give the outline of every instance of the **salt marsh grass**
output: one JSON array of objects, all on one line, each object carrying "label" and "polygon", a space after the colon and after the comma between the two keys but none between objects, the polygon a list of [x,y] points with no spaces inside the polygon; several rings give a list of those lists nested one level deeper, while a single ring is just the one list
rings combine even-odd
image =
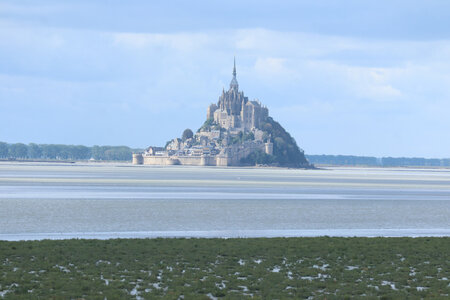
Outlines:
[{"label": "salt marsh grass", "polygon": [[450,293],[450,269],[450,238],[338,238],[320,237],[316,238],[232,239],[144,239],[36,241],[16,242],[0,242],[0,297],[7,299],[40,298],[73,299],[79,298],[94,299],[115,299],[119,298],[144,299],[237,299],[248,298],[279,299],[292,298],[339,299],[355,297],[383,298],[387,299],[418,298],[447,299]]}]

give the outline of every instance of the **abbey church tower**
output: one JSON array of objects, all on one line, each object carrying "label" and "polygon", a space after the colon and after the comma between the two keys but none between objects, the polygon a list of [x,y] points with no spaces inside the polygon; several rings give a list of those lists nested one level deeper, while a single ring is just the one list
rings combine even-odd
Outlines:
[{"label": "abbey church tower", "polygon": [[260,105],[259,101],[249,101],[247,96],[245,98],[243,91],[239,91],[239,85],[236,76],[236,65],[234,60],[234,65],[232,74],[233,76],[228,91],[223,90],[221,95],[217,104],[212,104],[208,107],[207,116],[208,119],[213,118],[215,123],[217,123],[219,126],[228,130],[241,131],[249,131],[253,129],[259,128],[261,123],[265,121],[268,116],[268,109]]}]

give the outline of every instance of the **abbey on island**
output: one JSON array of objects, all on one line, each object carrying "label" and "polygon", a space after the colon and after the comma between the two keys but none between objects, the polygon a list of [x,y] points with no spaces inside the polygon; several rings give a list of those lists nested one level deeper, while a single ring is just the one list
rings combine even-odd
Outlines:
[{"label": "abbey on island", "polygon": [[207,109],[206,121],[195,134],[183,133],[183,138],[176,138],[167,143],[166,147],[149,147],[142,153],[133,153],[133,164],[158,165],[183,165],[206,166],[236,166],[261,164],[282,165],[276,155],[283,155],[283,153],[274,153],[274,139],[276,152],[283,151],[283,146],[289,146],[284,151],[297,152],[295,156],[299,156],[300,161],[292,163],[292,166],[302,167],[309,166],[301,150],[297,146],[294,139],[276,122],[269,117],[268,108],[264,106],[257,100],[249,100],[240,89],[236,76],[236,65],[234,61],[231,83],[228,90],[223,90],[216,105],[212,103]]}]

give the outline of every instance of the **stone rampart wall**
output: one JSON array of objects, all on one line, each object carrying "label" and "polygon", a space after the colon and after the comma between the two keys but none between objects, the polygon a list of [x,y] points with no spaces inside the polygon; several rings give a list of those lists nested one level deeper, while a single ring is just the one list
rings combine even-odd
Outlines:
[{"label": "stone rampart wall", "polygon": [[247,157],[251,153],[259,150],[267,152],[265,143],[247,143],[243,146],[237,146],[232,147],[229,156],[173,156],[145,155],[138,157],[141,155],[133,155],[133,164],[156,165],[179,165],[202,166],[239,166],[241,163],[241,159]]},{"label": "stone rampart wall", "polygon": [[216,161],[215,157],[207,156],[150,156],[144,156],[144,160],[143,165],[180,165],[203,166],[216,166]]}]

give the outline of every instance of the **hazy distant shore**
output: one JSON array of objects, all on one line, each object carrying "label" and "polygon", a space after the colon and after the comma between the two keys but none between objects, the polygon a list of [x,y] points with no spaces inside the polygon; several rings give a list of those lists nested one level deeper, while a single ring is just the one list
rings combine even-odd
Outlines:
[{"label": "hazy distant shore", "polygon": [[[144,149],[132,148],[125,146],[94,146],[90,147],[81,145],[38,144],[33,143],[27,144],[20,143],[10,144],[4,142],[0,142],[0,161],[37,162],[67,162],[65,163],[94,161],[97,162],[131,162],[132,158],[132,153],[140,152]],[[399,157],[394,157],[386,156],[380,157],[356,155],[337,155],[323,154],[319,155],[311,154],[304,154],[309,162],[317,166],[354,166],[367,167],[371,166],[376,167],[450,167],[450,158]]]},{"label": "hazy distant shore", "polygon": [[[206,166],[206,168],[232,168],[271,169],[300,169],[298,170],[306,169],[341,168],[387,168],[385,169],[393,168],[402,169],[400,168],[411,169],[450,169],[450,166],[426,166],[414,165],[392,166],[353,164],[323,164],[317,163],[309,168],[296,168],[272,166],[263,165],[251,166],[236,166],[224,167]],[[129,166],[141,168],[164,167],[172,167],[170,166],[160,166],[138,165],[139,166],[132,165],[131,161],[122,161],[112,160],[108,161],[102,160],[47,160],[17,159],[12,160],[8,159],[0,159],[0,164],[16,163],[19,164],[33,163],[50,164],[66,164],[89,165],[106,165]],[[188,168],[191,166],[182,166]]]},{"label": "hazy distant shore", "polygon": [[178,238],[221,238],[225,239],[232,238],[280,238],[322,237],[326,236],[333,237],[370,237],[374,238],[379,237],[409,237],[413,238],[424,237],[450,237],[450,229],[445,229],[437,228],[435,229],[347,229],[299,230],[223,230],[201,231],[158,231],[114,232],[90,232],[56,233],[36,233],[14,234],[0,234],[0,241],[27,241],[50,240],[87,239],[107,240],[120,238],[123,239],[135,239]]}]

